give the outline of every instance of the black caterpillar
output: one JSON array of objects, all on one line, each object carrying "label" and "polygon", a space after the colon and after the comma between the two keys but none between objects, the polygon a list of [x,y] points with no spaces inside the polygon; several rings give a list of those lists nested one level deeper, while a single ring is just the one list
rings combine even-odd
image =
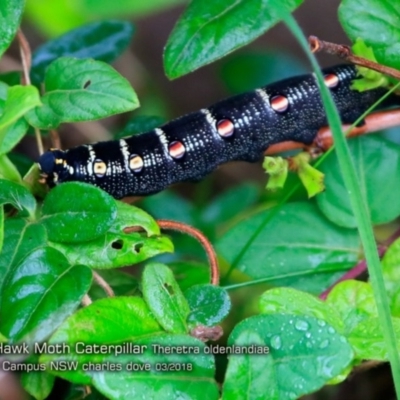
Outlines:
[{"label": "black caterpillar", "polygon": [[[328,124],[314,75],[310,74],[284,80],[262,88],[221,101],[207,108],[185,115],[149,132],[119,140],[80,146],[66,151],[51,150],[43,154],[39,160],[39,167],[45,181],[50,187],[66,181],[82,181],[98,186],[116,198],[120,198],[130,195],[148,195],[162,190],[174,182],[199,180],[224,162],[240,160],[251,162],[259,161],[268,147],[275,143],[292,140],[306,144],[311,144],[320,128]],[[330,89],[340,114],[343,123],[352,123],[385,93],[385,89],[376,89],[361,93],[350,89],[351,81],[358,75],[354,66],[342,65],[323,70],[325,83]]]}]

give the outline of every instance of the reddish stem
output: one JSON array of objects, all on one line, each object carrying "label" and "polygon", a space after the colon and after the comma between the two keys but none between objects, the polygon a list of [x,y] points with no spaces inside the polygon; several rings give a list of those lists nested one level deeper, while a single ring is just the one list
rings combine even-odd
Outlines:
[{"label": "reddish stem", "polygon": [[189,225],[180,222],[169,220],[157,220],[158,225],[163,229],[178,231],[189,235],[196,239],[203,247],[205,249],[210,265],[211,284],[218,286],[219,282],[219,271],[217,257],[213,247],[206,237],[204,236],[202,232],[195,228]]}]

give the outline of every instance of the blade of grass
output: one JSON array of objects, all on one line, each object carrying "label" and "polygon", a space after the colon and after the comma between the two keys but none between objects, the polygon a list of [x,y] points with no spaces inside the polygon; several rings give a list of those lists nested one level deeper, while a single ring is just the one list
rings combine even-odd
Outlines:
[{"label": "blade of grass", "polygon": [[290,13],[282,13],[282,17],[287,26],[296,38],[307,55],[313,67],[316,76],[324,106],[326,110],[328,120],[334,139],[339,164],[343,177],[345,185],[348,191],[354,215],[356,219],[361,240],[367,262],[371,282],[378,311],[378,315],[387,348],[396,390],[397,398],[400,398],[400,360],[396,342],[396,338],[391,319],[389,304],[385,287],[377,248],[373,232],[372,225],[366,200],[364,195],[359,188],[355,166],[348,147],[346,139],[342,133],[341,126],[341,122],[334,102],[329,92],[324,83],[323,77],[318,64],[314,56],[310,51],[306,40],[299,26]]}]

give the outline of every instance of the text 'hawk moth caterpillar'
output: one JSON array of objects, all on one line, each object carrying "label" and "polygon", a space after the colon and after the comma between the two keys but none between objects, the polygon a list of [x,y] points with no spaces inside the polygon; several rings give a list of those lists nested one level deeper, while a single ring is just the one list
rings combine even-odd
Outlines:
[{"label": "text 'hawk moth caterpillar'", "polygon": [[[295,141],[307,144],[311,144],[320,128],[327,125],[326,116],[314,74],[310,74],[284,80],[259,89],[223,100],[207,108],[185,115],[149,132],[114,141],[101,142],[91,145],[83,145],[66,151],[51,150],[43,154],[39,160],[39,167],[46,182],[51,187],[62,182],[73,181],[81,181],[98,186],[116,198],[120,198],[130,195],[147,195],[161,191],[174,182],[200,180],[222,163],[241,160],[251,162],[260,161],[266,149],[272,144],[287,141]],[[364,92],[350,90],[350,84],[357,74],[355,66],[343,65],[323,70],[325,82],[330,89],[343,123],[352,123],[385,93],[385,89],[376,89]]]}]

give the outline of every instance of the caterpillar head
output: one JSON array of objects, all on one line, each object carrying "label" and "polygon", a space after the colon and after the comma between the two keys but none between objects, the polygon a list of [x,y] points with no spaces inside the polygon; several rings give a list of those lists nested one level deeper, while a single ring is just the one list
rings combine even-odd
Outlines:
[{"label": "caterpillar head", "polygon": [[64,177],[68,174],[68,166],[66,161],[65,152],[57,149],[51,149],[40,156],[38,163],[39,169],[41,173],[41,183],[47,183],[51,187],[53,187],[60,182],[62,182]]}]

